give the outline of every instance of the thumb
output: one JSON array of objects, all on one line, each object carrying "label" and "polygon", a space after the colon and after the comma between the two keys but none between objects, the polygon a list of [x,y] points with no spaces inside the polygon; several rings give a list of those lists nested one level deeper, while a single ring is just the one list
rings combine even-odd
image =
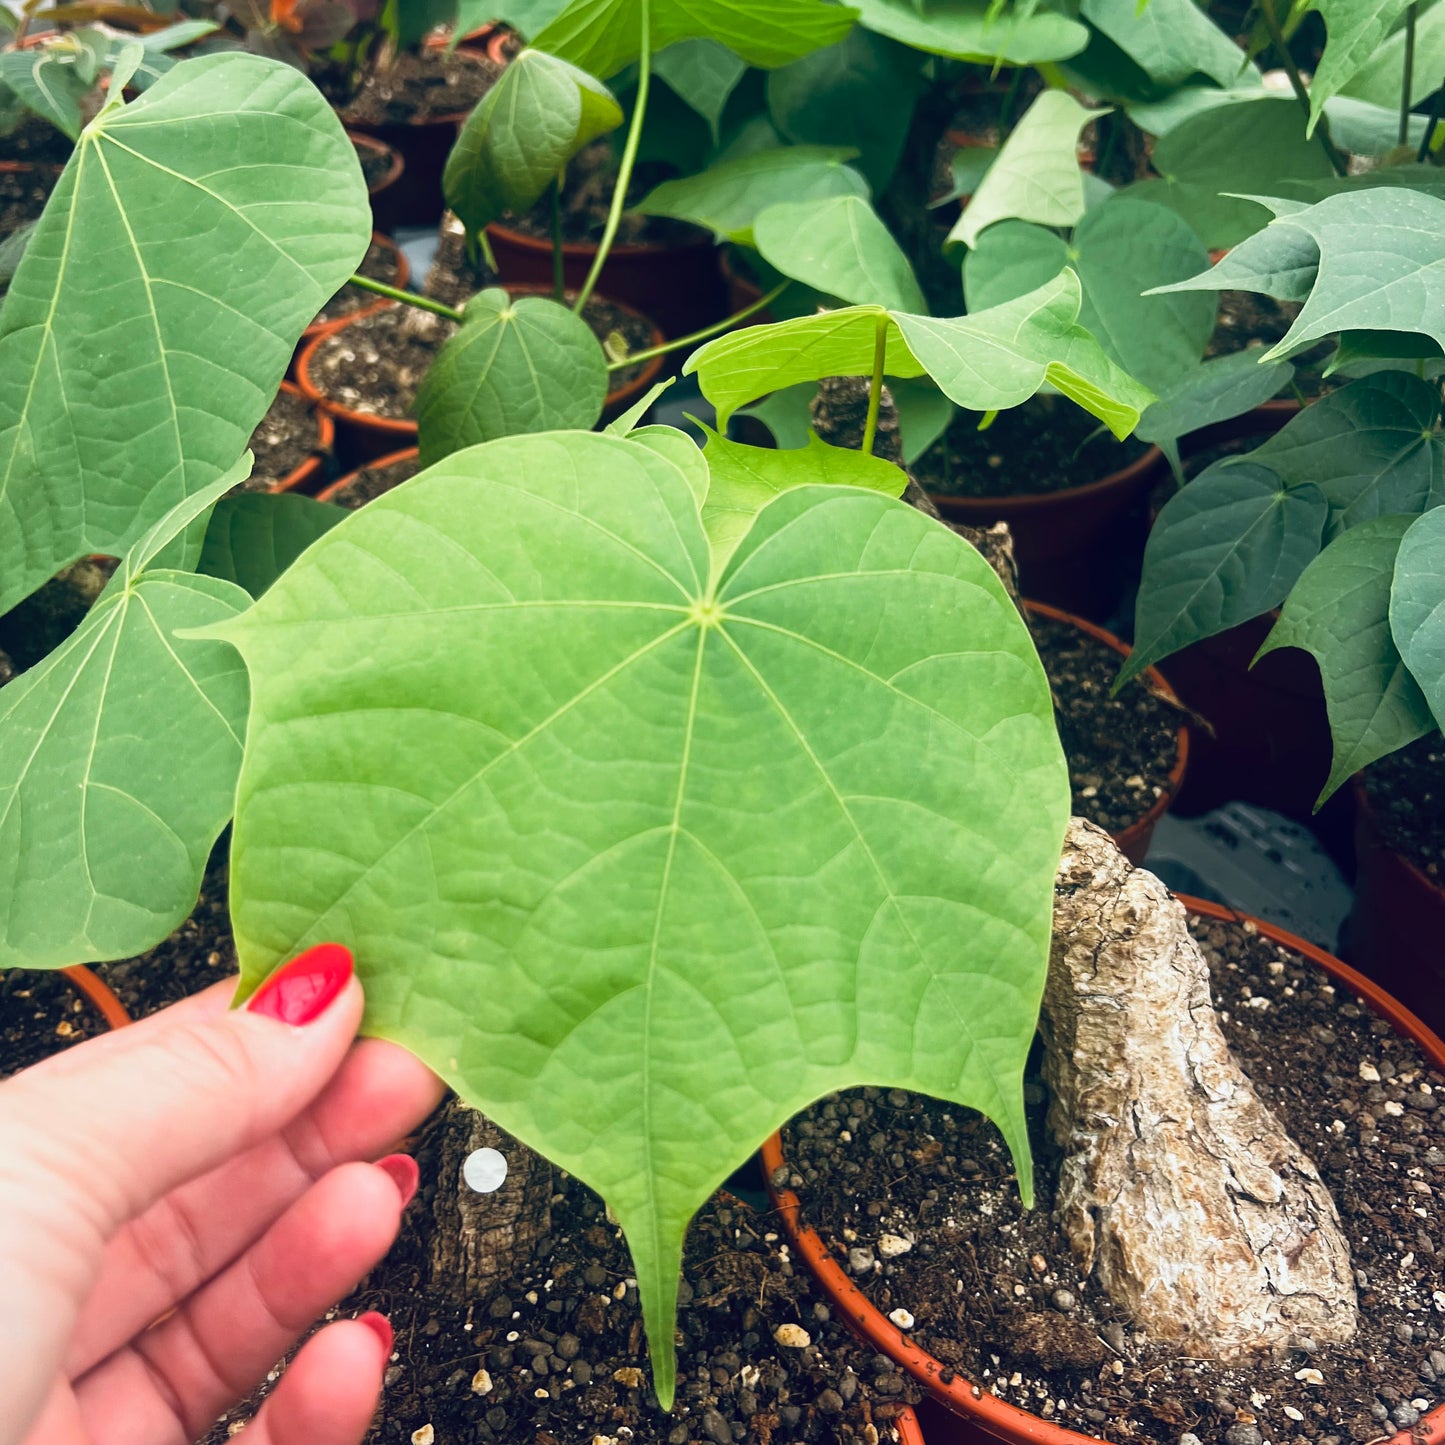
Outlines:
[{"label": "thumb", "polygon": [[127,1028],[73,1049],[0,1084],[0,1201],[8,1196],[7,1179],[31,1197],[44,1197],[100,1243],[171,1190],[241,1152],[284,1126],[316,1097],[340,1065],[361,1021],[362,995],[348,950],[326,943],[305,952],[271,976],[240,1011],[228,1007],[229,984],[219,985]]}]

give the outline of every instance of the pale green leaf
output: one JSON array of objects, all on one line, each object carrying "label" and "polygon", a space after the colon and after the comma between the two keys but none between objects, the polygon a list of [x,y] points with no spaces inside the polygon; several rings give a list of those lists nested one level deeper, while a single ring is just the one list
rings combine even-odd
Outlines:
[{"label": "pale green leaf", "polygon": [[531,48],[518,54],[506,67],[481,102],[468,117],[446,163],[442,184],[447,203],[473,235],[508,211],[525,214],[557,178],[564,165],[593,140],[622,124],[622,110],[610,92],[595,79],[565,61]]},{"label": "pale green leaf", "polygon": [[765,260],[784,275],[844,301],[859,304],[877,304],[897,310],[926,312],[928,306],[907,258],[866,198],[852,194],[774,204],[758,213],[754,222],[754,243]]},{"label": "pale green leaf", "polygon": [[1393,579],[1389,615],[1393,639],[1413,677],[1425,695],[1438,728],[1445,717],[1445,570],[1440,561],[1445,552],[1445,509],[1436,508],[1417,518],[1408,530],[1400,546]]},{"label": "pale green leaf", "polygon": [[9,87],[27,107],[72,138],[77,138],[81,128],[80,101],[93,84],[77,71],[74,54],[46,45],[23,50],[0,52],[0,82]]},{"label": "pale green leaf", "polygon": [[1424,695],[1404,664],[1390,631],[1391,586],[1402,539],[1415,517],[1378,517],[1336,538],[1307,567],[1285,601],[1280,617],[1258,655],[1286,646],[1310,651],[1319,665],[1333,745],[1332,768],[1316,805],[1320,806],[1358,770],[1432,730],[1435,725]]},{"label": "pale green leaf", "polygon": [[837,42],[852,28],[857,11],[820,0],[641,0],[574,0],[532,39],[537,48],[564,59],[588,73],[607,79],[640,56],[645,5],[650,19],[650,48],[655,54],[680,41],[704,37],[728,47],[748,64],[769,69],[790,63],[823,46]]},{"label": "pale green leaf", "polygon": [[531,41],[568,8],[568,0],[459,0],[457,26],[458,34],[465,35],[491,22],[505,22]]},{"label": "pale green leaf", "polygon": [[414,404],[423,466],[464,447],[517,433],[592,427],[600,417],[607,390],[607,360],[591,328],[570,309],[547,297],[523,296],[512,300],[502,288],[488,288],[467,302],[464,324],[444,344],[419,387]]},{"label": "pale green leaf", "polygon": [[979,238],[976,246],[965,254],[962,266],[963,291],[969,313],[1006,303],[1047,283],[1072,264],[1070,242],[1054,230],[1020,220],[1005,220],[989,227]]},{"label": "pale green leaf", "polygon": [[676,380],[676,376],[669,376],[652,386],[640,399],[618,416],[605,427],[606,431],[612,434],[625,437],[637,427],[641,420]]},{"label": "pale green leaf", "polygon": [[[1407,163],[1379,167],[1359,174],[1342,177],[1329,176],[1309,181],[1279,180],[1274,188],[1282,195],[1310,205],[1332,195],[1365,191],[1386,187],[1397,187],[1445,198],[1445,170],[1430,164]],[[1443,134],[1437,131],[1437,140]]]},{"label": "pale green leaf", "polygon": [[1282,602],[1320,548],[1329,507],[1323,494],[1310,484],[1289,489],[1264,465],[1228,460],[1215,463],[1173,496],[1160,511],[1147,541],[1136,608],[1134,646],[1116,681],[1115,688],[1174,651],[1257,616]]},{"label": "pale green leaf", "polygon": [[1076,153],[1079,134],[1090,120],[1107,112],[1087,110],[1064,91],[1047,90],[1040,94],[1017,124],[959,217],[946,242],[972,247],[985,227],[1002,220],[1016,218],[1059,227],[1072,226],[1084,213],[1084,194]]},{"label": "pale green leaf", "polygon": [[955,413],[955,406],[931,378],[925,377],[915,378],[895,378],[887,384],[899,418],[899,439],[905,465],[910,465],[920,456],[944,433]]},{"label": "pale green leaf", "polygon": [[212,511],[197,569],[200,573],[237,584],[253,597],[259,597],[311,543],[346,517],[345,509],[292,493],[271,494],[250,492],[222,498]]},{"label": "pale green leaf", "polygon": [[198,19],[188,19],[178,21],[139,37],[140,44],[147,50],[164,53],[184,47],[219,31],[221,27],[214,20]]},{"label": "pale green leaf", "polygon": [[[1400,25],[1388,38],[1375,45],[1363,64],[1341,86],[1342,93],[1384,107],[1398,108],[1404,81],[1405,31]],[[1445,71],[1445,8],[1437,4],[1421,5],[1417,24],[1410,104],[1418,104],[1437,88]],[[1380,4],[1380,0],[1333,0],[1334,8],[1346,13],[1357,8],[1369,10]]]},{"label": "pale green leaf", "polygon": [[1142,6],[1135,0],[1083,0],[1079,13],[1130,57],[1157,85],[1173,90],[1195,74],[1206,74],[1223,88],[1237,84],[1249,63],[1246,53],[1191,0],[1153,0]]},{"label": "pale green leaf", "polygon": [[[805,381],[772,393],[754,404],[740,409],[736,415],[756,418],[769,430],[777,447],[785,449],[796,449],[807,445],[812,428],[812,403],[819,390],[815,381]],[[898,384],[895,380],[888,385]]]},{"label": "pale green leaf", "polygon": [[1012,1145],[1025,1198],[1031,1189],[1021,1084],[1047,964],[1053,880],[1070,799],[1047,683],[1023,624],[991,569],[964,540],[902,503],[853,487],[798,487],[765,506],[714,588],[696,497],[645,448],[600,433],[513,438],[459,454],[358,512],[316,544],[251,611],[224,629],[247,660],[254,692],[232,858],[232,904],[245,993],[312,940],[349,945],[366,988],[365,1029],[411,1048],[473,1105],[607,1198],[631,1245],[663,1408],[674,1398],[673,1317],[684,1230],[694,1211],[771,1130],[824,1092],[865,1082],[926,1092],[984,1110]]},{"label": "pale green leaf", "polygon": [[777,203],[821,200],[838,196],[868,197],[868,186],[860,173],[845,163],[856,155],[855,148],[801,145],[765,150],[715,164],[699,174],[662,182],[633,209],[643,214],[666,216],[713,230],[720,238],[747,245],[753,243],[753,223],[760,212]]},{"label": "pale green leaf", "polygon": [[712,39],[699,37],[678,42],[654,56],[654,71],[707,122],[715,146],[720,141],[720,124],[725,106],[748,67],[732,50]]},{"label": "pale green leaf", "polygon": [[908,0],[856,0],[860,24],[913,48],[961,60],[1029,65],[1060,60],[1080,53],[1088,42],[1088,30],[1078,22],[1053,13],[991,15],[988,0],[932,0],[925,10]]},{"label": "pale green leaf", "polygon": [[305,77],[285,65],[248,55],[228,54],[183,62],[131,106],[110,105],[82,136],[12,281],[0,320],[0,608],[10,607],[75,558],[89,552],[118,554],[182,497],[203,487],[233,463],[271,403],[301,332],[359,263],[369,241],[370,211],[356,155],[329,106]]},{"label": "pale green leaf", "polygon": [[692,494],[699,508],[705,503],[710,482],[709,469],[701,449],[690,435],[678,429],[662,425],[653,425],[633,430],[626,439],[630,442],[645,447],[661,460],[673,468]]},{"label": "pale green leaf", "polygon": [[[1377,158],[1392,155],[1400,145],[1398,106],[1392,108],[1376,105],[1347,96],[1335,95],[1324,103],[1323,112],[1327,119],[1331,138],[1341,150],[1356,156]],[[1430,123],[1425,115],[1410,115],[1405,143],[1413,154],[1417,150]]]}]

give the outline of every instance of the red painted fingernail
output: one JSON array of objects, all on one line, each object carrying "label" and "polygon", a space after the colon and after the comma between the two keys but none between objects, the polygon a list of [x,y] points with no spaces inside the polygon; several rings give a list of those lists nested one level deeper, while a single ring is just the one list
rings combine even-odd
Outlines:
[{"label": "red painted fingernail", "polygon": [[382,1343],[384,1355],[389,1357],[394,1343],[393,1329],[387,1317],[378,1312],[370,1311],[358,1316],[358,1321],[373,1331]]},{"label": "red painted fingernail", "polygon": [[385,1171],[392,1180],[401,1198],[402,1206],[406,1206],[416,1194],[419,1183],[419,1168],[413,1156],[402,1153],[397,1153],[385,1157],[377,1162],[377,1167]]},{"label": "red painted fingernail", "polygon": [[289,962],[267,980],[246,1005],[248,1011],[294,1025],[304,1025],[317,1019],[343,990],[353,974],[353,960],[350,951],[341,945],[328,943],[315,946]]}]

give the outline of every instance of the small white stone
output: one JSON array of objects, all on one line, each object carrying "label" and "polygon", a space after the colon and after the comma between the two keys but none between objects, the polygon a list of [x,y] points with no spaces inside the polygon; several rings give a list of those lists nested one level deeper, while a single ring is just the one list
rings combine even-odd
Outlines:
[{"label": "small white stone", "polygon": [[549,1398],[549,1393],[546,1388],[538,1387],[534,1392],[534,1398],[539,1399],[544,1399]]},{"label": "small white stone", "polygon": [[471,1389],[474,1394],[485,1395],[491,1392],[494,1388],[492,1378],[486,1368],[481,1368],[473,1375],[471,1383]]},{"label": "small white stone", "polygon": [[1015,1372],[1009,1379],[1008,1384],[1012,1387],[1016,1388],[1022,1385],[1023,1381],[1021,1372]]},{"label": "small white stone", "polygon": [[1343,1135],[1346,1131],[1346,1125],[1342,1120],[1334,1119],[1329,1127],[1330,1131],[1337,1135]]},{"label": "small white stone", "polygon": [[1403,1105],[1396,1101],[1388,1100],[1383,1105],[1384,1114],[1393,1117],[1400,1117],[1405,1113]]},{"label": "small white stone", "polygon": [[1362,1061],[1358,1067],[1358,1074],[1361,1080],[1368,1082],[1379,1082],[1381,1077],[1376,1067],[1368,1061]]},{"label": "small white stone", "polygon": [[617,1437],[600,1434],[597,1434],[592,1437],[591,1445],[618,1445]]},{"label": "small white stone", "polygon": [[792,1323],[785,1323],[778,1326],[774,1332],[774,1338],[777,1344],[786,1348],[797,1349],[805,1348],[812,1342],[809,1333],[800,1326]]},{"label": "small white stone", "polygon": [[524,1297],[528,1303],[535,1305],[539,1302],[538,1292],[534,1291],[528,1291]]},{"label": "small white stone", "polygon": [[1286,1405],[1282,1407],[1285,1416],[1293,1421],[1302,1422],[1305,1418],[1302,1412],[1292,1406]]},{"label": "small white stone", "polygon": [[878,1253],[885,1258],[893,1258],[907,1253],[913,1246],[913,1241],[897,1234],[889,1233],[882,1233],[879,1238],[877,1246]]},{"label": "small white stone", "polygon": [[434,1426],[430,1423],[426,1423],[411,1434],[411,1445],[433,1445],[435,1438]]},{"label": "small white stone", "polygon": [[621,1367],[613,1372],[613,1381],[631,1389],[641,1389],[645,1383],[645,1378],[641,1369],[634,1367]]},{"label": "small white stone", "polygon": [[1258,1010],[1264,1010],[1270,1008],[1270,1001],[1268,997],[1262,995],[1258,995],[1250,998],[1247,1002],[1248,1007]]},{"label": "small white stone", "polygon": [[1430,1408],[1430,1402],[1422,1397],[1411,1399],[1410,1403],[1413,1407],[1423,1412]]},{"label": "small white stone", "polygon": [[1325,1382],[1323,1374],[1319,1369],[1312,1367],[1306,1367],[1301,1369],[1294,1374],[1295,1380],[1308,1384],[1323,1386]]},{"label": "small white stone", "polygon": [[614,1288],[612,1292],[612,1298],[617,1301],[622,1301],[626,1296],[626,1286],[625,1282],[619,1282]]},{"label": "small white stone", "polygon": [[490,1193],[500,1189],[507,1176],[508,1168],[505,1156],[494,1148],[481,1148],[470,1153],[464,1161],[462,1172],[464,1181],[471,1190],[480,1193]]},{"label": "small white stone", "polygon": [[888,1317],[893,1324],[901,1330],[907,1331],[913,1328],[915,1321],[913,1315],[908,1311],[900,1307],[890,1312]]},{"label": "small white stone", "polygon": [[752,1364],[744,1364],[740,1371],[740,1380],[745,1389],[754,1389],[760,1380],[760,1369]]}]

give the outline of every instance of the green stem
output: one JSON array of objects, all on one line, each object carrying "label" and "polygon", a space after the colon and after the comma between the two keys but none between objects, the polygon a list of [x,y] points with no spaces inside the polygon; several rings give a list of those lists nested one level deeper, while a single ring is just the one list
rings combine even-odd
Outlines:
[{"label": "green stem", "polygon": [[650,86],[651,64],[650,41],[650,0],[641,0],[639,7],[640,14],[641,48],[636,96],[632,118],[620,163],[606,225],[590,270],[573,306],[574,313],[581,313],[594,290],[619,226],[639,146]]},{"label": "green stem", "polygon": [[[1260,12],[1264,20],[1273,45],[1290,80],[1291,86],[1307,118],[1311,110],[1308,93],[1281,28],[1273,0],[1258,0]],[[1323,148],[1336,174],[1342,177],[1348,173],[1346,159],[1330,138],[1325,128],[1318,128],[1316,132]]]},{"label": "green stem", "polygon": [[748,317],[765,308],[791,284],[791,279],[785,281],[745,308],[721,321],[695,332],[654,347],[630,354],[622,360],[608,364],[609,372],[620,370],[631,366],[635,363],[672,352],[708,339],[731,328]]},{"label": "green stem", "polygon": [[1408,142],[1416,40],[1417,4],[1411,3],[1407,10],[1404,67],[1398,134],[1398,144],[1404,147]]},{"label": "green stem", "polygon": [[884,371],[887,333],[889,318],[885,316],[879,318],[877,323],[873,364],[864,432],[861,448],[864,454],[872,454],[877,431]]},{"label": "green stem", "polygon": [[1417,163],[1424,163],[1429,155],[1436,128],[1445,110],[1445,81],[1434,95],[1428,115],[1425,131],[1416,157]]},{"label": "green stem", "polygon": [[361,275],[352,275],[349,283],[360,288],[402,303],[437,314],[459,324],[464,319],[461,311],[421,295],[394,287]]},{"label": "green stem", "polygon": [[563,304],[565,297],[564,259],[562,229],[561,202],[562,176],[560,172],[551,186],[551,227],[554,298],[558,304]]}]

